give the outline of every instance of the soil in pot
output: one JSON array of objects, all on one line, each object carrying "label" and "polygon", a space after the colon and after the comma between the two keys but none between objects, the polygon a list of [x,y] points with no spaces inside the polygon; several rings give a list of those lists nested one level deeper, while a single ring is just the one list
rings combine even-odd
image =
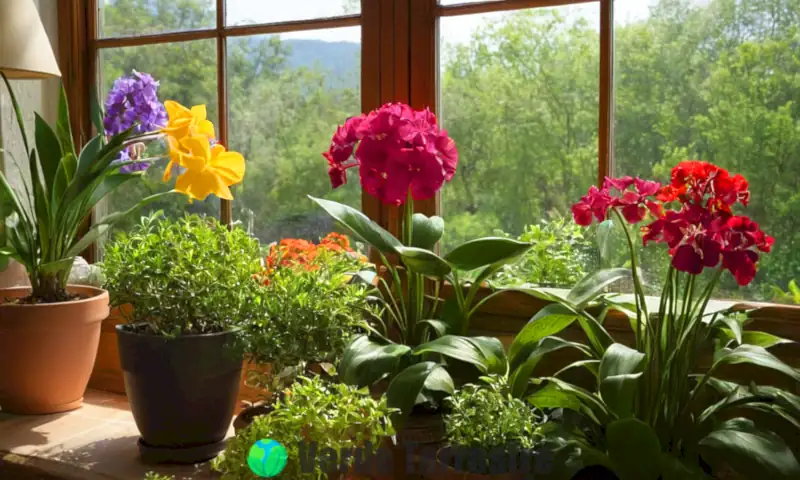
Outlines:
[{"label": "soil in pot", "polygon": [[30,295],[31,289],[27,287],[0,289],[0,372],[0,410],[10,413],[23,414],[49,414],[73,410],[80,406],[96,358],[102,323],[108,316],[110,311],[108,293],[104,290],[86,286],[68,286],[68,293],[81,299],[64,302],[28,304],[6,301],[6,299],[21,299]]},{"label": "soil in pot", "polygon": [[117,325],[117,331],[120,356],[126,391],[134,418],[141,435],[139,445],[143,460],[152,463],[195,463],[213,458],[225,447],[224,439],[230,426],[238,395],[243,357],[231,348],[236,336],[236,332],[227,332],[197,335],[187,335],[171,338],[143,333],[135,326]]}]

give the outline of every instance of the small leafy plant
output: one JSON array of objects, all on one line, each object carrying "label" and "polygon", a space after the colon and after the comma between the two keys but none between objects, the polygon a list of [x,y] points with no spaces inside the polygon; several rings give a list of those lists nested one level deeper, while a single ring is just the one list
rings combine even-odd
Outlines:
[{"label": "small leafy plant", "polygon": [[259,243],[240,228],[229,230],[214,219],[191,215],[176,220],[166,219],[158,212],[149,217],[144,217],[132,231],[119,233],[106,246],[103,266],[113,305],[120,306],[128,304],[133,309],[123,309],[131,323],[142,326],[149,333],[167,336],[221,332],[247,321],[261,318],[264,314],[260,297],[261,285],[251,277],[261,270]]},{"label": "small leafy plant", "polygon": [[800,287],[795,280],[791,280],[788,285],[787,291],[783,291],[779,286],[773,286],[773,301],[781,303],[784,303],[800,305]]},{"label": "small leafy plant", "polygon": [[150,471],[146,473],[144,479],[142,480],[173,480],[176,478],[172,475],[165,475]]},{"label": "small leafy plant", "polygon": [[250,448],[259,440],[268,438],[277,441],[286,448],[288,456],[286,467],[280,474],[280,478],[290,480],[322,479],[332,472],[338,470],[344,453],[350,457],[343,463],[353,465],[353,449],[371,446],[376,452],[383,439],[395,434],[390,419],[391,410],[387,405],[385,397],[375,401],[367,391],[340,384],[331,384],[318,377],[310,378],[300,377],[284,394],[270,414],[256,417],[251,425],[230,440],[225,450],[211,465],[226,480],[255,480],[259,478],[248,468],[247,459]]},{"label": "small leafy plant", "polygon": [[540,425],[545,420],[544,415],[535,408],[518,398],[512,397],[504,377],[491,376],[482,378],[483,384],[469,384],[458,390],[450,397],[445,400],[449,410],[444,417],[447,441],[453,446],[476,447],[488,449],[496,447],[507,447],[514,445],[520,448],[529,449],[534,447],[541,436]]}]

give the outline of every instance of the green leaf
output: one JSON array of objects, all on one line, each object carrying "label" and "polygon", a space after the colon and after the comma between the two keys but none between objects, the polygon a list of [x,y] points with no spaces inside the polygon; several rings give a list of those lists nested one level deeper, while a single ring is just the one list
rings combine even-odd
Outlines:
[{"label": "green leaf", "polygon": [[543,338],[559,333],[573,323],[579,316],[576,312],[568,307],[558,303],[554,303],[546,306],[536,313],[516,336],[512,342],[509,349],[509,359],[513,363],[518,353],[524,349],[526,345],[530,345],[535,344]]},{"label": "green leaf", "polygon": [[661,462],[662,452],[658,438],[654,430],[648,425],[640,420],[633,418],[628,418],[615,421],[609,424],[606,430],[606,439],[609,457],[613,463],[615,471],[619,476],[621,480],[657,480],[661,473]]},{"label": "green leaf", "polygon": [[46,274],[57,274],[57,273],[71,270],[74,263],[74,257],[68,257],[55,261],[45,264],[39,265],[39,272]]},{"label": "green leaf", "polygon": [[639,380],[642,374],[645,358],[644,354],[621,344],[615,343],[607,349],[601,361],[599,373],[601,397],[611,411],[621,418],[626,418],[634,415],[633,407],[638,391]]},{"label": "green leaf", "polygon": [[452,378],[444,368],[439,368],[432,371],[425,381],[424,385],[424,389],[430,391],[437,391],[445,393],[449,395],[453,395],[455,391],[454,383]]},{"label": "green leaf", "polygon": [[89,200],[88,207],[93,207],[109,194],[114,191],[122,185],[127,182],[134,179],[141,179],[142,175],[139,173],[119,173],[115,174],[107,175],[93,192]]},{"label": "green leaf", "polygon": [[55,183],[53,187],[51,198],[52,205],[57,209],[65,194],[68,187],[74,176],[77,169],[77,160],[72,153],[67,153],[62,159],[58,167],[56,175]]},{"label": "green leaf", "polygon": [[771,369],[784,374],[790,377],[796,381],[800,381],[800,373],[795,369],[786,364],[770,353],[762,347],[751,345],[742,345],[737,348],[724,353],[716,359],[708,373],[708,376],[719,367],[725,365],[731,365],[747,363]]},{"label": "green leaf", "polygon": [[468,271],[487,266],[513,262],[531,248],[533,244],[500,237],[486,237],[461,244],[448,253],[444,258],[454,269]]},{"label": "green leaf", "polygon": [[688,465],[676,457],[667,453],[662,453],[661,460],[662,480],[704,480],[710,478],[701,470],[696,466]]},{"label": "green leaf", "polygon": [[415,213],[412,217],[412,241],[411,246],[427,250],[432,250],[436,244],[442,237],[444,229],[444,221],[441,217],[437,216],[428,217],[420,213]]},{"label": "green leaf", "polygon": [[94,127],[98,134],[104,132],[103,117],[104,116],[102,108],[98,98],[96,86],[95,88],[94,84],[91,88],[91,92],[89,97],[90,103],[90,115],[91,121]]},{"label": "green leaf", "polygon": [[53,191],[55,184],[58,169],[61,163],[62,153],[58,138],[52,129],[38,113],[35,113],[35,135],[36,147],[45,185],[48,191]]},{"label": "green leaf", "polygon": [[629,269],[623,268],[613,268],[596,271],[588,275],[575,285],[567,297],[567,301],[581,308],[599,296],[607,286],[621,279],[631,278],[631,273]]},{"label": "green leaf", "polygon": [[[418,398],[422,392],[425,385],[431,375],[435,375],[435,383],[440,386],[445,382],[445,375],[449,378],[449,374],[439,364],[432,362],[422,362],[410,366],[397,374],[391,382],[386,393],[387,401],[389,407],[398,409],[401,413],[392,419],[395,425],[402,425],[406,416],[408,415],[416,404]],[[444,372],[436,372],[441,369]]]},{"label": "green leaf", "polygon": [[550,382],[556,385],[560,390],[573,395],[580,400],[583,406],[581,411],[599,425],[605,425],[610,422],[611,414],[604,403],[594,394],[580,387],[553,377],[544,377],[536,380],[537,383],[542,382]]},{"label": "green leaf", "polygon": [[25,151],[26,155],[28,155],[30,151],[30,147],[25,129],[24,117],[20,106],[16,98],[16,96],[7,77],[4,72],[0,71],[0,75],[3,79],[7,89],[15,115]]},{"label": "green leaf", "polygon": [[397,248],[402,246],[401,242],[358,210],[342,204],[328,200],[312,197],[308,197],[320,206],[332,217],[347,230],[347,233],[355,237],[359,240],[375,248],[384,254],[397,253]]},{"label": "green leaf", "polygon": [[412,272],[435,278],[442,278],[451,272],[451,267],[440,257],[431,251],[414,247],[398,246],[395,249],[400,256],[404,265]]},{"label": "green leaf", "polygon": [[77,155],[74,144],[69,115],[69,107],[66,93],[62,83],[60,90],[58,109],[58,114],[56,126],[56,134],[63,154],[71,153],[77,159]]},{"label": "green leaf", "polygon": [[362,387],[371,385],[380,380],[395,373],[402,358],[411,350],[408,346],[397,344],[380,344],[373,341],[368,336],[358,336],[347,347],[343,353],[339,368],[340,378],[343,383]]},{"label": "green leaf", "polygon": [[551,336],[541,339],[534,344],[528,344],[516,355],[510,364],[510,378],[509,382],[511,387],[512,395],[518,398],[523,396],[527,390],[529,385],[529,381],[536,367],[544,356],[554,351],[566,348],[573,348],[578,350],[587,355],[590,353],[589,349],[578,343],[566,341],[560,338]]},{"label": "green leaf", "polygon": [[502,344],[497,338],[481,337],[464,337],[452,335],[446,335],[437,339],[418,346],[411,351],[415,355],[421,355],[427,353],[438,353],[447,357],[475,365],[483,374],[505,374],[507,365],[504,358],[498,358],[497,343],[502,350]]},{"label": "green leaf", "polygon": [[436,333],[439,337],[446,335],[449,328],[448,324],[443,321],[434,319],[427,319],[419,322],[421,324],[425,324],[430,326]]},{"label": "green leaf", "polygon": [[793,479],[800,478],[800,466],[795,457],[782,438],[771,432],[762,430],[755,426],[752,420],[741,418],[734,418],[724,422],[699,442],[701,457],[713,467],[719,469],[724,465],[731,467],[745,478]]},{"label": "green leaf", "polygon": [[98,224],[93,226],[87,233],[71,246],[66,256],[74,257],[79,255],[100,238],[108,232],[111,226],[107,224]]},{"label": "green leaf", "polygon": [[602,222],[597,226],[596,235],[596,239],[600,256],[603,261],[608,261],[609,258],[615,244],[614,232],[615,232],[613,220],[609,219]]},{"label": "green leaf", "polygon": [[[26,217],[16,193],[9,184],[5,175],[1,170],[0,173],[0,208],[2,208],[3,217],[7,216],[12,212],[16,212],[21,217]],[[6,210],[7,206],[11,206],[11,211]],[[0,221],[4,220],[0,217]]]},{"label": "green leaf", "polygon": [[553,383],[549,383],[527,397],[526,400],[532,405],[540,409],[550,409],[563,408],[581,412],[582,403],[575,394],[564,391],[560,389]]},{"label": "green leaf", "polygon": [[742,325],[738,319],[734,317],[723,314],[717,316],[711,323],[710,327],[715,328],[722,329],[723,326],[728,326],[727,331],[731,333],[733,339],[736,340],[737,344],[742,344]]},{"label": "green leaf", "polygon": [[91,139],[86,144],[81,151],[79,156],[78,167],[74,176],[79,177],[89,172],[91,167],[98,158],[99,153],[104,146],[102,136],[98,135]]},{"label": "green leaf", "polygon": [[[783,344],[790,344],[795,343],[794,341],[782,338],[765,332],[755,331],[744,331],[741,335],[741,339],[740,344],[747,344],[765,348],[766,349]],[[735,339],[735,335],[730,329],[721,329],[719,330],[729,338]]]}]

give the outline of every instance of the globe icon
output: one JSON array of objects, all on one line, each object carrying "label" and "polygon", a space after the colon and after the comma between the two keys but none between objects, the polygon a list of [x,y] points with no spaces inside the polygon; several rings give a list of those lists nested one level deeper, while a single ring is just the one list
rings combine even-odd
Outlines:
[{"label": "globe icon", "polygon": [[260,477],[271,478],[276,476],[283,471],[286,465],[288,456],[285,447],[275,440],[269,439],[263,439],[258,441],[250,448],[247,461],[249,467],[253,473]]}]

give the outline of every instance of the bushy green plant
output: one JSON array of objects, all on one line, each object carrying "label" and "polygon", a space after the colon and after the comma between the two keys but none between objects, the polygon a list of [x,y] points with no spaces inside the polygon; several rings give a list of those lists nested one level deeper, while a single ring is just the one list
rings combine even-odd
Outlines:
[{"label": "bushy green plant", "polygon": [[[526,226],[523,233],[518,237],[519,241],[530,243],[534,246],[514,264],[505,265],[490,282],[499,286],[513,286],[528,284],[544,287],[556,287],[574,284],[584,276],[586,266],[589,261],[589,254],[592,244],[585,236],[582,228],[561,216],[552,220],[544,220],[537,224]],[[502,232],[498,234],[509,236]]]},{"label": "bushy green plant", "polygon": [[469,384],[458,390],[445,401],[450,410],[444,418],[448,443],[454,446],[478,447],[488,449],[513,445],[527,449],[533,448],[540,437],[540,425],[545,418],[542,414],[521,399],[512,397],[505,377],[491,376],[482,378],[484,384]]},{"label": "bushy green plant", "polygon": [[144,217],[131,232],[122,232],[106,245],[103,265],[106,278],[106,287],[110,292],[113,305],[132,305],[132,310],[123,309],[131,323],[145,324],[150,333],[170,336],[220,332],[247,321],[261,318],[263,312],[260,297],[261,285],[251,277],[261,269],[259,243],[238,227],[230,231],[213,218],[188,215],[176,220],[166,219],[159,212],[149,217]]},{"label": "bushy green plant", "polygon": [[176,478],[172,475],[165,475],[154,472],[150,471],[152,472],[147,472],[145,475],[144,480],[173,480]]},{"label": "bushy green plant", "polygon": [[772,286],[773,296],[773,301],[783,303],[795,304],[800,305],[800,287],[795,280],[791,280],[788,285],[787,291],[783,291],[779,286]]},{"label": "bushy green plant", "polygon": [[[225,480],[254,480],[258,478],[247,465],[248,452],[256,441],[269,438],[282,444],[287,449],[288,459],[285,469],[280,474],[281,479],[291,480],[322,479],[338,467],[342,453],[350,453],[355,448],[365,448],[369,441],[374,449],[378,448],[383,438],[393,435],[394,431],[389,417],[392,411],[387,405],[385,397],[378,400],[373,399],[366,390],[361,390],[341,384],[329,384],[319,377],[309,378],[300,377],[286,392],[270,414],[256,417],[252,424],[229,441],[225,450],[212,464],[214,470],[221,472]],[[312,443],[316,443],[316,458],[304,464],[301,454],[309,454]],[[328,468],[323,465],[320,456],[325,456],[333,450],[335,458]],[[350,454],[350,462],[354,461]]]},{"label": "bushy green plant", "polygon": [[333,365],[339,358],[354,334],[366,332],[368,328],[366,318],[378,316],[377,308],[370,306],[370,292],[375,290],[362,282],[355,282],[347,267],[358,265],[339,255],[324,254],[316,257],[313,271],[303,267],[278,269],[267,279],[263,294],[263,306],[269,317],[255,319],[242,328],[247,351],[254,363],[269,364],[272,372],[271,378],[255,370],[250,381],[273,389],[292,379],[293,375],[303,371],[308,364],[313,363]]}]

